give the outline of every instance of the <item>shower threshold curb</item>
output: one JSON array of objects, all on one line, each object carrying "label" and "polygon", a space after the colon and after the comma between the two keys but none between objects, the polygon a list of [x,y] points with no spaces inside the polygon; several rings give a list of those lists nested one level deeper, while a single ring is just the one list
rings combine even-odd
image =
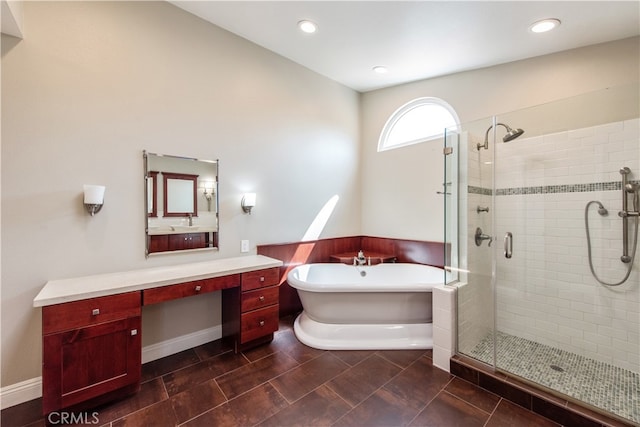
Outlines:
[{"label": "shower threshold curb", "polygon": [[557,396],[546,390],[500,372],[495,372],[492,367],[469,357],[456,355],[450,359],[450,370],[452,374],[486,390],[496,394],[524,408],[562,425],[567,425],[621,427],[631,427],[635,426],[629,421],[616,418],[600,413],[594,409]]}]

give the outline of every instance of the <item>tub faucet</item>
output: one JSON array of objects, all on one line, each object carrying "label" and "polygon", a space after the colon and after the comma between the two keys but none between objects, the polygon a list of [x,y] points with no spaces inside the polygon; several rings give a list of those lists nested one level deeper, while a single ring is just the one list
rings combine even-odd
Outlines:
[{"label": "tub faucet", "polygon": [[354,265],[361,266],[365,265],[366,263],[366,259],[362,250],[361,249],[358,253],[357,257],[354,257]]}]

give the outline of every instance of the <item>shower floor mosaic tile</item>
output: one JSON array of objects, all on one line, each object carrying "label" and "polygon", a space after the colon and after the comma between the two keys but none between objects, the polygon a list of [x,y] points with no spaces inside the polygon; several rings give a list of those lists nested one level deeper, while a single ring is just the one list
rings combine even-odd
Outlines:
[{"label": "shower floor mosaic tile", "polygon": [[[640,374],[636,373],[585,357],[522,338],[497,332],[497,365],[503,370],[557,391],[586,403],[603,409],[634,422],[640,424]],[[493,355],[493,336],[489,334],[467,355],[492,365]]]}]

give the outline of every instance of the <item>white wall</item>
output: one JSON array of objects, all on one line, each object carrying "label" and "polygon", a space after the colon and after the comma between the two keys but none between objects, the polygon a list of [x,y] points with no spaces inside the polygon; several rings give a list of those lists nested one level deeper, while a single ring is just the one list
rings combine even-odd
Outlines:
[{"label": "white wall", "polygon": [[7,34],[16,37],[22,38],[23,34],[23,6],[22,1],[4,0],[0,0],[0,27],[2,34]]},{"label": "white wall", "polygon": [[586,47],[483,69],[435,78],[365,93],[361,101],[362,141],[362,230],[364,235],[372,235],[442,241],[443,199],[435,193],[441,190],[443,178],[442,141],[434,141],[429,143],[378,153],[377,146],[380,133],[386,121],[395,110],[417,97],[438,97],[449,103],[456,111],[462,123],[609,87],[637,81],[640,74],[638,54],[640,41],[638,37]]},{"label": "white wall", "polygon": [[[256,244],[299,240],[324,204],[334,195],[341,197],[320,238],[358,234],[360,230],[359,179],[359,94],[191,15],[165,2],[24,2],[24,20],[29,29],[24,40],[2,35],[2,386],[41,376],[41,310],[32,308],[32,300],[48,279],[81,276],[240,255],[240,239],[249,239],[254,253]],[[220,252],[163,255],[144,259],[143,151],[220,160]],[[219,295],[205,296],[144,308],[143,346],[219,325]],[[94,217],[88,216],[82,206],[82,184],[101,184],[107,186],[104,209]],[[240,198],[245,190],[258,193],[258,204],[251,216],[241,213]]]}]

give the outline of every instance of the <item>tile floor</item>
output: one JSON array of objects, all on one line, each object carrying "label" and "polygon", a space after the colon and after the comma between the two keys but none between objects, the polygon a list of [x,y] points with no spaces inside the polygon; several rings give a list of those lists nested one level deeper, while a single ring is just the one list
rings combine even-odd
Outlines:
[{"label": "tile floor", "polygon": [[[145,364],[142,369],[143,380],[140,392],[128,398],[87,411],[85,420],[93,425],[122,426],[346,426],[557,426],[553,422],[433,366],[430,351],[323,351],[307,347],[297,341],[292,330],[292,318],[283,319],[272,343],[236,355],[219,341],[214,342]],[[40,398],[2,411],[1,422],[2,427],[46,425],[40,413]]]},{"label": "tile floor", "polygon": [[[581,401],[622,417],[632,423],[640,424],[640,374],[636,373],[582,356],[498,331],[497,336],[497,364],[501,369]],[[484,338],[468,355],[488,364],[493,364],[493,334]]]}]

